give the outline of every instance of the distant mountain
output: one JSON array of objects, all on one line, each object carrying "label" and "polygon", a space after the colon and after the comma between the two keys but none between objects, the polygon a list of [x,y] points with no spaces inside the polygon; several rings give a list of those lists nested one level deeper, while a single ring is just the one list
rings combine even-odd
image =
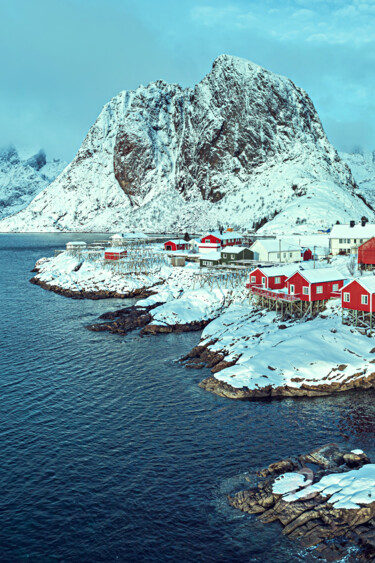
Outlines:
[{"label": "distant mountain", "polygon": [[88,133],[74,160],[53,183],[37,196],[25,210],[0,222],[0,231],[22,230],[37,231],[65,230],[70,231],[107,231],[131,229],[159,231],[204,230],[221,224],[241,227],[301,231],[330,226],[338,220],[344,222],[365,215],[372,219],[372,212],[357,195],[358,191],[350,170],[327,139],[316,111],[308,95],[290,80],[272,73],[248,61],[223,54],[215,60],[209,74],[193,89],[158,81],[131,91],[122,92],[105,105],[97,120]]},{"label": "distant mountain", "polygon": [[375,150],[373,151],[354,153],[340,153],[341,158],[348,164],[359,187],[359,191],[371,205],[375,208]]},{"label": "distant mountain", "polygon": [[65,168],[66,164],[59,160],[47,161],[45,152],[42,150],[28,159],[22,159],[19,155],[15,147],[11,146],[7,148],[0,150],[0,219],[18,212],[26,207],[32,200],[37,195],[56,178],[61,171]]}]

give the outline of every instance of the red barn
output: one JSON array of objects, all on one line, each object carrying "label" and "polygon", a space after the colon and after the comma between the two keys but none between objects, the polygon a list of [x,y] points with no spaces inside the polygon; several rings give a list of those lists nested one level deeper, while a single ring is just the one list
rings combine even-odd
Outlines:
[{"label": "red barn", "polygon": [[202,236],[201,242],[203,243],[220,244],[221,247],[230,246],[241,245],[243,238],[241,234],[233,231],[230,231],[221,233],[217,231],[213,231],[215,232],[207,233],[203,238]]},{"label": "red barn", "polygon": [[301,256],[303,261],[307,261],[312,260],[313,256],[313,254],[309,248],[304,248],[306,249],[302,249]]},{"label": "red barn", "polygon": [[188,250],[189,248],[189,243],[186,241],[182,239],[177,239],[179,240],[170,240],[165,242],[164,245],[165,250],[170,251]]},{"label": "red barn", "polygon": [[127,251],[125,250],[117,250],[113,248],[105,250],[104,256],[105,260],[118,260],[123,258],[127,256]]},{"label": "red barn", "polygon": [[333,297],[339,297],[338,291],[343,287],[346,277],[336,270],[332,268],[320,268],[316,269],[298,271],[291,275],[286,281],[287,290],[289,295],[294,295],[298,296],[300,300],[309,302],[316,301],[327,300]]},{"label": "red barn", "polygon": [[371,238],[362,244],[358,247],[358,264],[362,266],[375,266],[375,237]]},{"label": "red barn", "polygon": [[375,277],[366,278],[353,280],[343,287],[341,291],[341,303],[343,309],[348,309],[367,312],[371,313],[375,311]]},{"label": "red barn", "polygon": [[285,286],[286,279],[293,273],[296,271],[296,265],[294,264],[290,266],[266,267],[262,268],[258,267],[256,268],[250,273],[249,282],[247,285],[248,289],[254,286],[261,286],[268,289],[283,289]]}]

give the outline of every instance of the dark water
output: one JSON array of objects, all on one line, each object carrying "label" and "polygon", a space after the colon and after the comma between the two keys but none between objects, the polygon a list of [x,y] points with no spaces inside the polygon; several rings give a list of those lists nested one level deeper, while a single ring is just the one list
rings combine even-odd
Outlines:
[{"label": "dark water", "polygon": [[73,236],[57,235],[0,235],[0,384],[1,398],[0,421],[0,561],[7,561],[174,561],[236,561],[279,562],[314,561],[314,553],[304,552],[280,535],[278,525],[267,526],[226,506],[226,494],[241,485],[240,474],[261,467],[287,455],[304,452],[329,441],[363,449],[375,458],[373,392],[361,392],[323,399],[255,403],[230,401],[213,396],[199,389],[196,384],[209,372],[185,369],[173,361],[198,343],[198,333],[141,338],[136,334],[125,337],[86,331],[84,325],[94,321],[102,312],[124,306],[124,301],[73,301],[28,284],[29,271],[37,258],[49,254]]}]

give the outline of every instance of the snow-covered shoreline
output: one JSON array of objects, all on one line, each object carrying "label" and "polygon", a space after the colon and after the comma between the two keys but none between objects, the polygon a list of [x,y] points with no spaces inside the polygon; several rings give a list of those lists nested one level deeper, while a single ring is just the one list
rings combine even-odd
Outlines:
[{"label": "snow-covered shoreline", "polygon": [[[105,318],[107,322],[89,326],[90,330],[107,330],[124,334],[130,330],[142,327],[142,334],[153,334],[203,330],[200,342],[185,358],[187,367],[194,368],[210,367],[213,373],[199,384],[204,389],[224,397],[235,399],[254,399],[299,396],[322,396],[354,389],[375,387],[375,346],[373,340],[353,327],[342,324],[339,300],[333,299],[328,302],[324,311],[312,319],[291,319],[284,321],[273,312],[255,308],[242,279],[231,285],[206,279],[196,264],[189,263],[185,268],[175,268],[163,261],[149,268],[147,273],[127,271],[126,260],[113,264],[85,259],[86,254],[65,252],[56,257],[37,261],[38,272],[32,281],[45,288],[74,298],[139,297],[136,306]],[[347,258],[337,257],[334,266],[346,270],[348,266]]]}]

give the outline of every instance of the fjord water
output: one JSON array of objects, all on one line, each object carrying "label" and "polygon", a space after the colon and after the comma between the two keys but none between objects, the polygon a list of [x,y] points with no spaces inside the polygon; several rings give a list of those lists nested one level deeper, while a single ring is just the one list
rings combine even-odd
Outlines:
[{"label": "fjord water", "polygon": [[304,551],[281,535],[278,525],[265,526],[227,506],[226,494],[244,485],[243,473],[260,468],[283,457],[308,451],[327,442],[335,441],[345,446],[362,448],[375,459],[374,418],[374,392],[359,392],[330,398],[265,402],[236,402],[213,396],[198,388],[197,383],[208,374],[208,370],[189,370],[176,363],[176,359],[189,351],[199,340],[198,333],[141,338],[136,332],[126,337],[87,331],[84,327],[104,312],[124,306],[124,300],[87,301],[67,299],[29,284],[30,270],[39,257],[49,255],[71,238],[90,238],[86,235],[0,235],[0,384],[1,398],[0,423],[0,561],[11,561],[188,561],[292,562],[315,560],[314,551]]}]

